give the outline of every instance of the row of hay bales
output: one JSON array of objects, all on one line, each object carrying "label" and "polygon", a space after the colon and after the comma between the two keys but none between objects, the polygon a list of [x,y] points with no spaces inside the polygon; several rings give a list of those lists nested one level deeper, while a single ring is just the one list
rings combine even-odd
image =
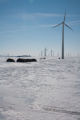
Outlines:
[{"label": "row of hay bales", "polygon": [[9,58],[5,61],[8,62],[19,62],[23,63],[28,62],[37,62],[37,60],[32,58],[33,59],[27,59],[19,58],[15,61],[14,59],[10,58]]}]

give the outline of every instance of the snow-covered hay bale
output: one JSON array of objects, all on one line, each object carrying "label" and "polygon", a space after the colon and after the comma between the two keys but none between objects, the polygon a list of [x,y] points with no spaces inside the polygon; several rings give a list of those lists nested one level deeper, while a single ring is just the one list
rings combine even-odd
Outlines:
[{"label": "snow-covered hay bale", "polygon": [[18,61],[16,62],[37,62],[37,60],[35,59],[24,59],[20,58],[16,60]]},{"label": "snow-covered hay bale", "polygon": [[46,59],[46,57],[42,57],[39,59]]},{"label": "snow-covered hay bale", "polygon": [[5,61],[8,62],[15,62],[15,60],[10,58],[9,58]]}]

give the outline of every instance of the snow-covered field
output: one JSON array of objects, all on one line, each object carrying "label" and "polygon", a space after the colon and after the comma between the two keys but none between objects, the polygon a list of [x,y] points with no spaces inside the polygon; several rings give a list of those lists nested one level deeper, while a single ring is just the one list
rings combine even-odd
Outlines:
[{"label": "snow-covered field", "polygon": [[0,58],[0,120],[80,120],[80,58],[65,58],[65,60],[62,60],[51,58],[44,60],[38,60],[38,62],[34,63],[9,63],[5,62],[7,58]]}]

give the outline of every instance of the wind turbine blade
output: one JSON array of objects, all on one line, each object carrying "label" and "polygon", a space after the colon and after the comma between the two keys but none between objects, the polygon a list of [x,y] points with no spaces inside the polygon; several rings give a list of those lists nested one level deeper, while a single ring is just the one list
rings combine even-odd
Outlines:
[{"label": "wind turbine blade", "polygon": [[66,8],[65,10],[65,18],[66,16]]},{"label": "wind turbine blade", "polygon": [[64,22],[65,22],[66,16],[66,8],[65,10],[64,18]]},{"label": "wind turbine blade", "polygon": [[59,24],[51,26],[54,28],[59,26],[63,23],[62,22]]},{"label": "wind turbine blade", "polygon": [[65,25],[65,26],[72,30],[72,28],[66,24]]}]

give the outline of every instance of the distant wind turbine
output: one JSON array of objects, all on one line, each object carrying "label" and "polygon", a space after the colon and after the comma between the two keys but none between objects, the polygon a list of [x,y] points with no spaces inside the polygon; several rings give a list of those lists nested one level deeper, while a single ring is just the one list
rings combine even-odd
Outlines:
[{"label": "distant wind turbine", "polygon": [[66,12],[65,10],[64,19],[61,23],[54,26],[52,27],[54,28],[60,26],[58,25],[62,25],[62,59],[64,59],[64,26],[65,26],[72,30],[72,28],[65,23],[66,16]]},{"label": "distant wind turbine", "polygon": [[45,48],[44,51],[44,55],[46,58],[47,54],[47,48]]}]

